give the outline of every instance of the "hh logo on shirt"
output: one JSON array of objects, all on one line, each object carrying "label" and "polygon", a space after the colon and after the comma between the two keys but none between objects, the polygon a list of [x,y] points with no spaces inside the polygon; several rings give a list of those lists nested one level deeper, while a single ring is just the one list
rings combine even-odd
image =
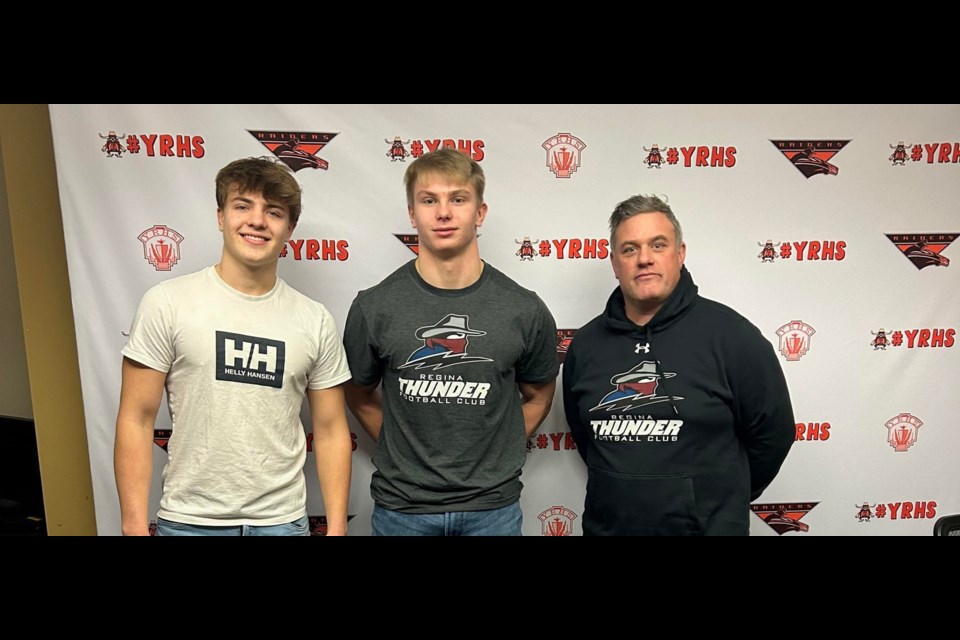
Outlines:
[{"label": "hh logo on shirt", "polygon": [[216,331],[216,352],[217,356],[216,379],[278,388],[282,388],[285,359],[285,342],[260,337]]}]

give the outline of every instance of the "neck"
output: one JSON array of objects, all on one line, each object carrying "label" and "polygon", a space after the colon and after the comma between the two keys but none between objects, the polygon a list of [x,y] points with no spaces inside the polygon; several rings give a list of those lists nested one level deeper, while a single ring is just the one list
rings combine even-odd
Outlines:
[{"label": "neck", "polygon": [[662,301],[657,303],[653,306],[645,306],[629,300],[625,298],[625,312],[628,319],[635,324],[639,326],[644,326],[649,323],[652,318],[659,310],[663,305]]},{"label": "neck", "polygon": [[226,256],[222,256],[221,262],[214,266],[220,278],[230,287],[244,294],[257,296],[265,294],[272,290],[277,281],[276,264],[266,265],[262,268],[252,270],[247,267],[234,264]]},{"label": "neck", "polygon": [[428,284],[441,289],[463,289],[478,281],[484,268],[484,262],[480,259],[478,247],[474,244],[469,250],[457,256],[447,258],[423,251],[421,245],[421,251],[416,261],[415,265],[419,274]]}]

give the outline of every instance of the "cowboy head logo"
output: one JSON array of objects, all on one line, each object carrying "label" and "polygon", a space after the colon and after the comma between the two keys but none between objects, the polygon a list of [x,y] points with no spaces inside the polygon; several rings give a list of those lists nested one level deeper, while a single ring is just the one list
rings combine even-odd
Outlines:
[{"label": "cowboy head logo", "polygon": [[449,314],[436,324],[418,328],[415,333],[416,338],[423,341],[422,346],[416,349],[400,367],[401,369],[410,367],[439,369],[469,362],[490,361],[492,359],[481,357],[473,357],[466,354],[470,337],[477,337],[486,335],[485,331],[471,329],[469,325],[469,317],[465,315]]},{"label": "cowboy head logo", "polygon": [[682,397],[656,394],[662,380],[674,377],[675,373],[659,373],[656,363],[652,361],[643,361],[628,371],[614,375],[609,382],[616,388],[606,394],[602,400],[590,411],[599,410],[613,411],[618,410],[623,410],[669,400],[682,400]]}]

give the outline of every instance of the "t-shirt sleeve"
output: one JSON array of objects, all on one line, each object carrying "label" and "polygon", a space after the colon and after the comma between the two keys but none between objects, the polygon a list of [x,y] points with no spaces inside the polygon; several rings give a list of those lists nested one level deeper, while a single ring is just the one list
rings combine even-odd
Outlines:
[{"label": "t-shirt sleeve", "polygon": [[150,289],[142,298],[131,326],[128,339],[121,352],[127,358],[161,372],[169,372],[175,357],[173,341],[173,309],[168,297],[162,287],[158,285]]},{"label": "t-shirt sleeve", "polygon": [[517,381],[522,383],[537,384],[547,383],[556,378],[559,372],[559,365],[556,350],[557,346],[556,327],[555,320],[543,301],[537,295],[536,300],[537,306],[529,327],[525,347],[517,371]]},{"label": "t-shirt sleeve", "polygon": [[340,339],[333,316],[327,309],[323,306],[320,333],[320,347],[318,357],[308,380],[308,388],[314,390],[329,388],[349,380],[351,376],[345,351]]},{"label": "t-shirt sleeve", "polygon": [[375,384],[380,381],[383,374],[383,363],[379,357],[377,348],[368,326],[367,320],[358,300],[354,300],[349,311],[344,332],[343,342],[345,349],[350,371],[354,382],[365,386]]}]

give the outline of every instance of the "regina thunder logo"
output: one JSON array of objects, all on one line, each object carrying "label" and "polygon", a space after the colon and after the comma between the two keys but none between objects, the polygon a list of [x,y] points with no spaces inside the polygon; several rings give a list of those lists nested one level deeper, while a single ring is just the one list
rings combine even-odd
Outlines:
[{"label": "regina thunder logo", "polygon": [[628,371],[614,375],[609,382],[616,388],[604,396],[596,406],[589,411],[624,411],[670,400],[676,401],[685,399],[679,396],[657,395],[657,389],[662,379],[675,377],[675,373],[665,372],[661,375],[657,370],[656,362],[650,361],[643,361]]},{"label": "regina thunder logo", "polygon": [[537,517],[541,522],[541,531],[543,536],[569,536],[573,535],[573,525],[574,521],[578,516],[575,512],[561,505],[557,505],[549,508],[541,512]]},{"label": "regina thunder logo", "polygon": [[489,358],[467,355],[467,349],[470,337],[477,337],[486,335],[485,331],[470,329],[469,324],[469,317],[465,315],[449,314],[436,324],[418,328],[415,336],[423,341],[423,345],[410,354],[406,362],[398,368],[403,369],[409,368],[420,369],[440,369],[473,362],[488,362],[493,360]]},{"label": "regina thunder logo", "polygon": [[315,155],[328,144],[339,133],[325,132],[272,131],[246,130],[282,162],[295,172],[305,168],[328,170],[329,166],[328,161]]},{"label": "regina thunder logo", "polygon": [[774,146],[807,178],[817,175],[838,175],[839,168],[829,161],[852,140],[771,140]]},{"label": "regina thunder logo", "polygon": [[542,147],[546,152],[546,165],[557,178],[570,178],[575,171],[581,166],[581,151],[587,146],[583,141],[569,133],[561,132],[549,138],[542,143]]},{"label": "regina thunder logo", "polygon": [[789,532],[809,532],[809,524],[801,522],[802,518],[816,506],[819,502],[805,502],[803,503],[750,504],[751,511],[762,520],[779,535]]},{"label": "regina thunder logo", "polygon": [[950,260],[940,254],[960,235],[960,233],[918,233],[902,234],[885,234],[888,239],[896,246],[898,250],[920,270],[930,266],[945,267],[950,266]]},{"label": "regina thunder logo", "polygon": [[887,440],[890,445],[897,452],[904,452],[917,443],[919,429],[924,423],[918,418],[908,413],[902,413],[886,421],[887,435]]},{"label": "regina thunder logo", "polygon": [[779,350],[788,362],[798,360],[809,351],[811,337],[816,333],[815,329],[811,326],[801,321],[792,321],[778,328],[776,333],[779,338]]},{"label": "regina thunder logo", "polygon": [[180,260],[180,244],[184,237],[174,230],[163,225],[156,225],[138,234],[138,239],[143,243],[144,258],[158,271],[170,271],[175,264]]},{"label": "regina thunder logo", "polygon": [[[418,328],[415,335],[424,344],[413,352],[399,369],[426,370],[433,371],[463,364],[493,361],[489,358],[466,355],[470,337],[486,336],[486,331],[474,330],[469,327],[469,317],[465,315],[449,314],[436,324]],[[432,374],[420,373],[418,379],[399,377],[398,381],[401,398],[411,402],[470,405],[485,405],[491,383],[470,381],[456,374]]]}]

